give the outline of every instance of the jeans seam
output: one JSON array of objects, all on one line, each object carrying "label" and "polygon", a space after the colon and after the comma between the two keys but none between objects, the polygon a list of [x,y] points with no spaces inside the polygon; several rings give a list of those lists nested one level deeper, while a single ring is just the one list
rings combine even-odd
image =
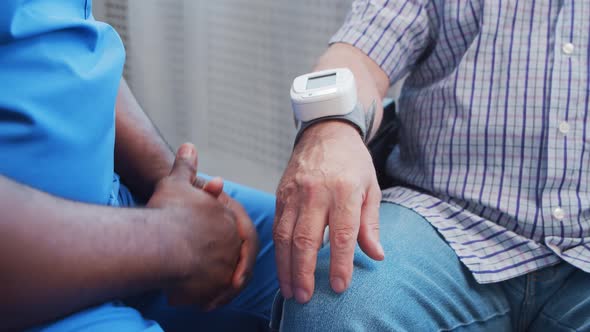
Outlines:
[{"label": "jeans seam", "polygon": [[525,295],[522,307],[522,312],[520,316],[520,321],[518,325],[520,331],[526,331],[528,325],[527,323],[530,319],[529,309],[534,308],[535,296],[535,286],[537,283],[537,272],[532,272],[527,278],[527,282]]},{"label": "jeans seam", "polygon": [[522,304],[520,313],[517,324],[517,331],[526,331],[526,323],[528,314],[528,310],[527,310],[530,306],[531,297],[534,295],[531,290],[534,283],[535,276],[535,272],[530,273],[532,274],[527,275],[525,281],[525,285]]},{"label": "jeans seam", "polygon": [[[530,295],[528,304],[529,308],[534,310],[536,301],[536,288],[539,281],[539,273],[535,272],[532,275],[532,281],[530,291]],[[529,313],[527,309],[526,319],[523,322],[523,331],[527,330],[528,326],[527,322],[531,323],[530,322],[532,318],[532,313]]]},{"label": "jeans seam", "polygon": [[573,331],[577,331],[579,330],[571,326],[565,324],[554,318],[550,316],[546,313],[545,312],[541,312],[539,315],[544,317],[562,327],[569,329]]},{"label": "jeans seam", "polygon": [[510,311],[510,309],[508,309],[501,313],[495,313],[487,317],[480,319],[476,319],[471,321],[467,323],[461,323],[454,326],[450,328],[445,329],[441,329],[438,331],[443,332],[450,332],[455,330],[459,328],[466,327],[473,324],[486,322],[492,319],[503,316],[507,315]]}]

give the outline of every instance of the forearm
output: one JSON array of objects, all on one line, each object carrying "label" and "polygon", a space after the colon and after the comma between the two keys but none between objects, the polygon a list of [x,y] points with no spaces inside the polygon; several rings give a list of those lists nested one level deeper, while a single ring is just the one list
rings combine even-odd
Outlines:
[{"label": "forearm", "polygon": [[369,111],[371,105],[374,101],[376,105],[372,132],[367,134],[370,139],[381,123],[383,112],[382,99],[385,97],[389,87],[389,81],[387,76],[379,66],[370,58],[361,51],[354,47],[348,44],[336,43],[331,46],[320,58],[315,68],[316,71],[340,67],[349,68],[354,74],[357,86],[358,97],[365,110]]},{"label": "forearm", "polygon": [[124,80],[121,80],[116,106],[116,123],[115,168],[124,181],[135,194],[146,200],[150,197],[157,182],[163,177],[169,174],[174,159],[174,155],[171,149],[164,140],[148,117],[143,111]]},{"label": "forearm", "polygon": [[174,275],[167,259],[171,233],[161,221],[158,214],[159,210],[151,209],[120,209],[82,204],[60,199],[0,177],[0,272],[0,321],[3,328],[21,328],[54,319],[91,305],[143,291],[160,287]]}]

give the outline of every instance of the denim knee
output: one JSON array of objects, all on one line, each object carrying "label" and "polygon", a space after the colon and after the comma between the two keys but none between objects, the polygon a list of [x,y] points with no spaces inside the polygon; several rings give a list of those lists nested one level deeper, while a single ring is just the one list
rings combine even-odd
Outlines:
[{"label": "denim knee", "polygon": [[508,314],[509,306],[497,285],[479,285],[440,236],[423,218],[412,211],[393,204],[384,204],[381,209],[381,240],[386,252],[386,259],[382,262],[372,261],[357,248],[355,253],[353,278],[349,289],[341,294],[334,293],[329,286],[329,246],[319,252],[316,274],[316,287],[314,295],[309,303],[302,305],[290,300],[284,302],[281,326],[283,331],[423,331],[449,330],[459,327],[465,327],[500,317],[499,324],[509,323]]},{"label": "denim knee", "polygon": [[[432,294],[439,291],[436,282],[418,268],[407,268],[401,273],[392,272],[389,276],[370,268],[361,269],[357,267],[350,288],[342,294],[336,294],[331,290],[328,277],[316,278],[316,288],[313,298],[307,304],[301,305],[292,300],[285,301],[281,327],[283,331],[402,331],[433,330],[432,319],[436,316],[444,317],[444,306],[431,298]],[[447,302],[453,302],[450,297]],[[440,298],[444,293],[436,296]]]}]

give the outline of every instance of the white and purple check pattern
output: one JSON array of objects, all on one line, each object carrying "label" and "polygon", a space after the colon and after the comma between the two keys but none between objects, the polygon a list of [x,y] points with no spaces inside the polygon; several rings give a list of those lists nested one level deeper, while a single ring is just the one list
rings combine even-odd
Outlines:
[{"label": "white and purple check pattern", "polygon": [[401,144],[388,161],[388,172],[408,185],[385,190],[383,199],[411,208],[425,217],[441,234],[480,283],[496,282],[519,276],[563,260],[590,273],[590,155],[589,108],[590,86],[590,0],[506,0],[488,1],[480,0],[357,0],[346,22],[331,41],[349,43],[364,51],[388,74],[393,83],[408,74],[398,104],[402,126]]}]

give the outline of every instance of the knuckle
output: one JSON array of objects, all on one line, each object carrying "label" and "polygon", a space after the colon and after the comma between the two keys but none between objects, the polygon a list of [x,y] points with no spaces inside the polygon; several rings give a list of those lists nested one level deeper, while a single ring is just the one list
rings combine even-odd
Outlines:
[{"label": "knuckle", "polygon": [[310,232],[306,230],[301,231],[297,231],[294,235],[293,240],[293,245],[297,250],[306,251],[315,250],[315,251],[319,250],[320,244],[314,238]]},{"label": "knuckle", "polygon": [[275,215],[275,220],[276,220],[273,227],[277,228],[286,227],[284,226],[290,224],[294,221],[297,214],[297,210],[296,205],[292,204],[288,204],[282,206],[277,209],[279,211],[280,208],[280,212]]},{"label": "knuckle", "polygon": [[281,183],[278,188],[276,193],[277,199],[277,204],[286,204],[290,196],[291,197],[297,190],[297,184],[293,181],[289,180]]},{"label": "knuckle", "polygon": [[308,173],[300,176],[297,181],[299,195],[298,196],[302,203],[307,206],[317,204],[319,200],[323,201],[330,196],[328,188],[326,185],[326,175],[318,171],[317,171]]},{"label": "knuckle", "polygon": [[293,272],[293,279],[299,283],[311,279],[313,275],[314,271],[309,267],[304,265],[300,265],[297,270]]},{"label": "knuckle", "polygon": [[289,248],[291,245],[292,240],[290,234],[283,229],[279,227],[278,227],[273,230],[273,238],[275,246],[280,249]]},{"label": "knuckle", "polygon": [[347,247],[354,243],[355,239],[354,233],[355,233],[353,226],[342,226],[332,231],[333,233],[331,241],[333,246],[338,247]]},{"label": "knuckle", "polygon": [[301,174],[297,174],[295,178],[295,181],[298,187],[302,190],[306,192],[313,191],[316,187],[318,182],[315,176],[311,174],[307,173],[303,173]]},{"label": "knuckle", "polygon": [[343,177],[339,176],[341,177],[337,177],[332,180],[332,187],[333,187],[335,191],[342,193],[348,193],[354,191],[358,186],[354,180],[348,177]]},{"label": "knuckle", "polygon": [[366,226],[365,226],[367,230],[372,231],[379,231],[380,229],[380,225],[378,221],[377,219],[377,221],[373,221],[367,222]]},{"label": "knuckle", "polygon": [[343,202],[339,203],[335,203],[337,204],[333,207],[333,210],[337,213],[341,215],[351,215],[360,207],[355,205],[349,204],[345,204]]},{"label": "knuckle", "polygon": [[378,218],[374,218],[374,219],[369,220],[366,222],[367,226],[371,229],[377,229],[377,231],[380,227],[380,223]]}]

